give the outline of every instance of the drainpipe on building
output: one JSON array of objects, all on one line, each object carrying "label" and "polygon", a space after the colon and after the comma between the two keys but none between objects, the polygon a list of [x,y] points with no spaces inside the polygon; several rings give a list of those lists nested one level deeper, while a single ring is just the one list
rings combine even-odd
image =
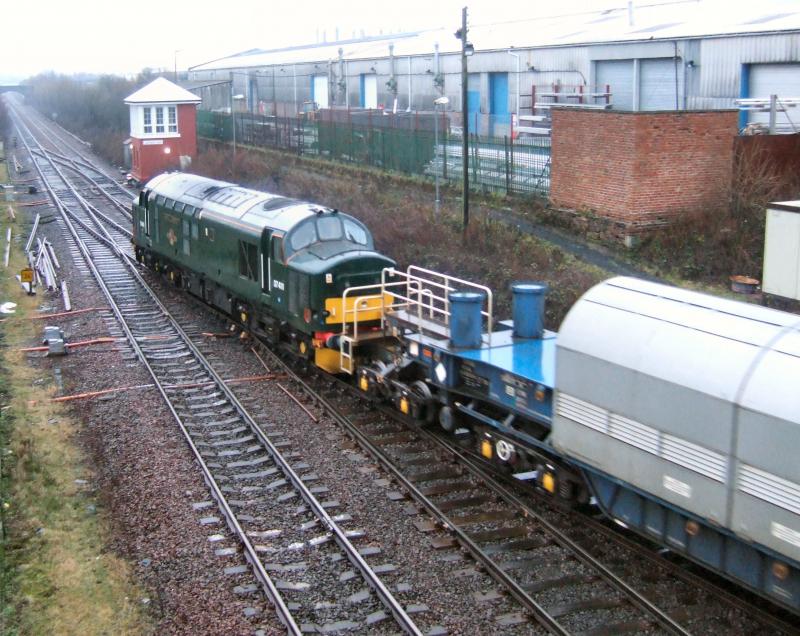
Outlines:
[{"label": "drainpipe on building", "polygon": [[410,112],[412,107],[412,59],[410,55],[408,57],[408,106],[406,110],[408,112]]},{"label": "drainpipe on building", "polygon": [[344,67],[343,49],[341,46],[338,50],[339,62],[339,76],[338,85],[339,93],[343,94],[345,99],[340,101],[347,103],[347,81],[344,70],[345,66]]},{"label": "drainpipe on building", "polygon": [[509,50],[508,49],[507,53],[516,59],[516,94],[515,111],[517,119],[519,119],[520,109],[519,105],[520,99],[520,55]]},{"label": "drainpipe on building", "polygon": [[439,44],[435,42],[434,49],[434,65],[435,69],[434,84],[440,95],[444,95],[444,79],[441,73],[440,61],[439,52]]},{"label": "drainpipe on building", "polygon": [[328,84],[327,88],[328,96],[328,105],[330,109],[335,103],[335,94],[333,89],[334,85],[334,79],[333,62],[330,58],[328,61]]},{"label": "drainpipe on building", "polygon": [[297,92],[297,83],[296,64],[292,64],[293,76],[293,87],[294,109],[294,116],[297,116],[298,111]]},{"label": "drainpipe on building", "polygon": [[344,80],[345,103],[346,107],[349,109],[350,105],[349,104],[349,92],[347,88],[347,78],[349,77],[348,72],[348,63],[346,60],[344,63],[344,74],[345,82]]},{"label": "drainpipe on building", "polygon": [[678,45],[677,40],[674,43],[674,69],[675,91],[675,111],[679,110],[679,84],[678,61]]},{"label": "drainpipe on building", "polygon": [[397,107],[397,81],[395,72],[394,45],[393,43],[389,45],[389,59],[390,67],[389,71],[390,77],[386,84],[389,91],[393,96],[393,113],[396,113]]}]

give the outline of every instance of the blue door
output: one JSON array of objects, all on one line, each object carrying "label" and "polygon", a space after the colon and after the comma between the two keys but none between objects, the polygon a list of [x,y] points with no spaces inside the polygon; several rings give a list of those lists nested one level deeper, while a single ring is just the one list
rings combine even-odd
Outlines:
[{"label": "blue door", "polygon": [[480,132],[479,128],[480,118],[480,73],[468,73],[467,96],[467,110],[469,118],[469,130],[472,135]]},{"label": "blue door", "polygon": [[510,121],[508,91],[508,73],[490,73],[490,125],[491,127],[490,134],[495,135],[508,134],[508,128],[510,125]]}]

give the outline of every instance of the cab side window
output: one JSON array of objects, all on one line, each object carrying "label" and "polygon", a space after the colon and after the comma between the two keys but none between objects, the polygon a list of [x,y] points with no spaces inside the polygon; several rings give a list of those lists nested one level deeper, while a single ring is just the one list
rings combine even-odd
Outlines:
[{"label": "cab side window", "polygon": [[273,260],[283,263],[284,259],[284,255],[283,236],[279,235],[273,235],[272,240],[272,252],[271,256]]}]

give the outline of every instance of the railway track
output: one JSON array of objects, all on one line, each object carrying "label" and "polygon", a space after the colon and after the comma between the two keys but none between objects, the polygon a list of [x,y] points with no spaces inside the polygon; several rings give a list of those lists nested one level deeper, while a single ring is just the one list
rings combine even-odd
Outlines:
[{"label": "railway track", "polygon": [[[106,200],[114,206],[114,211],[122,221],[131,221],[130,202],[135,192],[123,186],[101,168],[92,164],[86,156],[76,152],[72,146],[64,147],[63,135],[59,135],[55,125],[26,110],[17,109],[17,115],[31,131],[36,130],[39,147],[33,149],[33,153],[58,165],[67,170],[74,177],[90,186],[84,195],[87,199]],[[74,152],[78,154],[77,158],[64,153]],[[50,147],[49,151],[45,148],[45,144]]]},{"label": "railway track", "polygon": [[[456,440],[446,439],[410,424],[393,411],[369,408],[345,386],[326,376],[307,383],[284,364],[282,373],[290,375],[302,399],[322,409],[389,473],[396,488],[390,497],[412,500],[407,512],[419,516],[418,527],[434,551],[460,548],[472,555],[477,569],[492,575],[504,592],[519,602],[520,611],[495,616],[498,629],[512,630],[531,622],[552,633],[616,634],[621,633],[795,633],[794,626],[750,605],[739,607],[740,600],[597,522],[543,502],[535,508],[508,484],[504,484]],[[75,192],[72,200],[65,194],[59,205],[75,223],[75,230],[91,247],[89,254],[120,291],[118,313],[138,355],[162,385],[162,391],[204,471],[220,491],[213,496],[234,534],[237,525],[253,548],[253,555],[243,546],[257,578],[281,614],[279,598],[301,594],[310,580],[335,581],[338,570],[314,570],[307,560],[264,563],[263,554],[274,555],[276,540],[287,546],[312,545],[320,555],[324,546],[337,544],[340,550],[320,560],[342,561],[342,547],[326,521],[346,523],[348,514],[332,510],[319,517],[303,496],[290,488],[295,481],[272,454],[280,455],[282,431],[262,430],[214,369],[217,363],[191,351],[197,348],[150,291],[121,281],[129,267],[99,225],[109,223],[84,206]],[[392,612],[391,605],[364,598],[365,610],[357,620],[329,615],[319,624],[301,623],[298,628],[330,630],[383,623]],[[252,531],[253,512],[264,515],[260,488],[285,500],[303,520],[299,535],[295,526],[276,519]],[[66,167],[65,159],[37,149],[32,154],[44,162],[49,154],[52,161],[41,166],[43,180],[62,178],[56,165]],[[295,461],[296,481],[312,483],[304,461]],[[258,563],[280,576],[270,586],[261,579]],[[292,600],[284,603],[288,612],[312,614]],[[224,484],[237,483],[235,499],[225,499]],[[213,501],[201,501],[197,509],[212,507]],[[345,598],[363,597],[363,588]],[[70,211],[81,208],[86,219]],[[294,456],[284,457],[290,470]],[[262,436],[266,439],[257,451],[255,446]],[[98,243],[111,251],[103,256]],[[162,336],[173,328],[176,335]]]},{"label": "railway track", "polygon": [[[314,475],[303,462],[280,450],[280,441],[268,437],[218,373],[150,289],[131,260],[128,248],[118,243],[126,234],[98,217],[12,108],[20,139],[33,158],[36,170],[87,266],[97,282],[130,345],[151,376],[196,459],[213,500],[195,502],[197,510],[210,510],[202,522],[212,528],[225,524],[238,545],[218,548],[220,556],[243,554],[245,562],[227,569],[233,576],[251,571],[258,584],[244,583],[238,592],[251,595],[261,588],[288,632],[353,630],[371,625],[379,631],[422,633],[401,603],[392,595],[368,560],[380,555],[380,550],[356,547],[363,534],[356,528],[348,528],[349,514],[338,509],[337,502],[320,500],[326,488],[313,485]],[[324,585],[328,601],[322,608],[305,600],[308,588]],[[226,536],[216,531],[208,540],[224,542]],[[213,514],[214,505],[222,519]]]},{"label": "railway track", "polygon": [[[120,198],[114,200],[126,206],[129,201],[132,192],[126,187],[120,184],[118,180],[119,175],[111,174],[103,168],[93,163],[92,159],[84,152],[90,145],[62,127],[56,122],[46,119],[35,111],[27,109],[22,114],[28,124],[34,126],[40,134],[53,148],[51,155],[81,171],[81,176],[94,182],[98,187],[106,191],[111,196]],[[129,215],[131,211],[127,207],[123,212]]]},{"label": "railway track", "polygon": [[504,478],[468,449],[474,446],[467,433],[452,438],[421,427],[393,410],[377,404],[365,412],[363,398],[353,387],[318,372],[302,377],[273,355],[273,359],[293,379],[297,393],[327,412],[360,446],[392,476],[396,498],[409,498],[409,514],[423,513],[417,527],[431,536],[430,544],[435,550],[457,546],[469,552],[480,569],[489,573],[523,608],[518,614],[497,616],[498,627],[520,624],[532,618],[552,633],[679,633],[798,634],[797,626],[786,612],[760,609],[758,598],[743,599],[712,582],[686,570],[684,561],[668,561],[648,546],[624,536],[597,519],[557,505],[512,478]]}]

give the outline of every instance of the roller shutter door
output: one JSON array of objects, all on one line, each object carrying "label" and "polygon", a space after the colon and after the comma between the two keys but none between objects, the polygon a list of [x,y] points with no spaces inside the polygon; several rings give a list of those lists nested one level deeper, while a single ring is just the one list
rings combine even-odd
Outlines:
[{"label": "roller shutter door", "polygon": [[315,76],[312,78],[313,82],[312,87],[313,91],[312,98],[319,108],[327,108],[329,104],[328,95],[328,80],[327,76]]},{"label": "roller shutter door", "polygon": [[375,74],[366,74],[364,77],[364,102],[363,107],[373,109],[377,108],[378,101],[377,78]]},{"label": "roller shutter door", "polygon": [[[676,110],[676,66],[674,58],[640,59],[639,70],[640,79],[639,110]],[[678,58],[677,71],[677,91],[678,95],[677,106],[680,108],[683,93],[682,86],[683,75],[682,70],[682,61]]]},{"label": "roller shutter door", "polygon": [[596,61],[596,83],[599,87],[610,86],[612,107],[616,110],[633,110],[633,93],[634,67],[633,60]]},{"label": "roller shutter door", "polygon": [[[756,98],[769,98],[770,95],[775,94],[779,97],[800,97],[800,64],[754,64],[750,66],[750,84],[749,97]],[[749,122],[756,122],[769,123],[769,113],[762,113],[750,112]],[[777,123],[785,125],[789,124],[785,113],[778,113]],[[790,115],[797,126],[799,118],[790,111]]]}]

